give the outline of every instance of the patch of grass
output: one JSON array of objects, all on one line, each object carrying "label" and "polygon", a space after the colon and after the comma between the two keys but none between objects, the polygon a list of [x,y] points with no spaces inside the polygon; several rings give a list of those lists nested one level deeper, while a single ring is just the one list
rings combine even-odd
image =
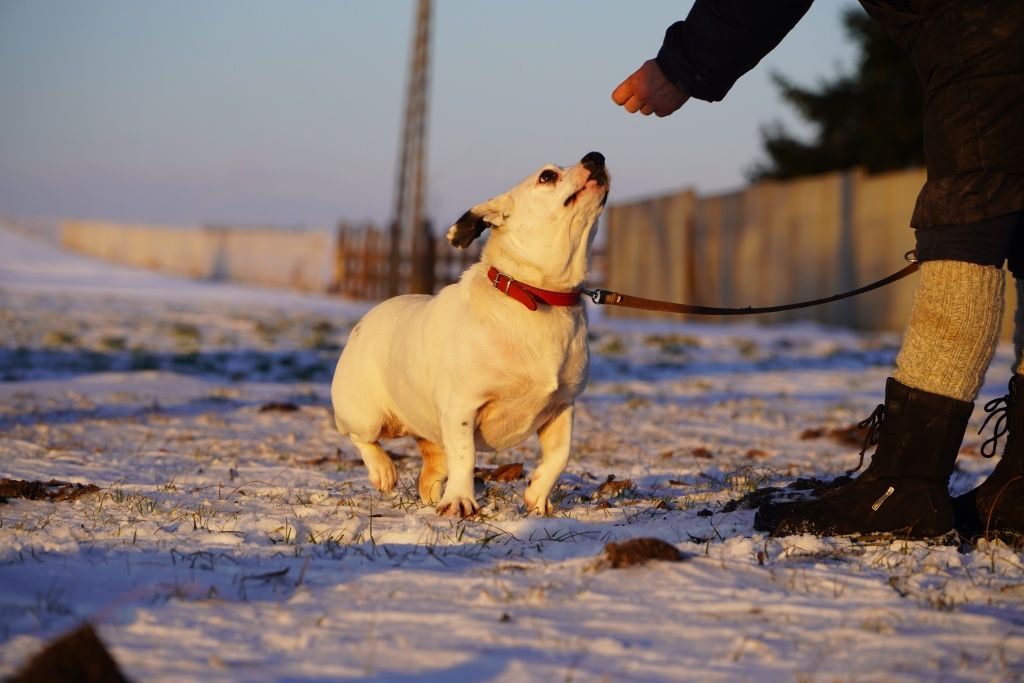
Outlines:
[{"label": "patch of grass", "polygon": [[752,359],[757,358],[760,354],[760,350],[757,342],[746,338],[737,338],[733,340],[733,344],[741,356],[746,359]]},{"label": "patch of grass", "polygon": [[180,369],[199,370],[208,369],[203,361],[203,356],[198,351],[198,346],[196,349],[191,351],[179,354],[173,357],[172,362],[175,367]]},{"label": "patch of grass", "polygon": [[46,616],[68,616],[73,614],[73,610],[67,603],[64,590],[55,586],[51,586],[46,592],[38,593],[34,596],[35,601],[31,611],[41,625],[44,622]]},{"label": "patch of grass", "polygon": [[104,351],[116,352],[123,351],[127,348],[127,341],[124,336],[114,335],[104,335],[99,342],[99,348]]},{"label": "patch of grass", "polygon": [[254,321],[253,325],[256,333],[267,344],[274,345],[280,337],[290,326],[287,320],[279,318],[269,320],[259,319]]},{"label": "patch of grass", "polygon": [[630,410],[639,410],[647,407],[652,403],[649,399],[639,396],[633,395],[626,401],[626,407]]},{"label": "patch of grass", "polygon": [[656,334],[647,336],[644,341],[648,346],[656,347],[663,353],[670,355],[684,355],[688,349],[700,348],[701,344],[700,340],[692,335],[680,334]]},{"label": "patch of grass", "polygon": [[284,524],[279,526],[267,533],[267,539],[274,545],[280,544],[291,545],[296,543],[297,539],[297,532],[295,527],[286,520]]},{"label": "patch of grass", "polygon": [[198,351],[202,337],[199,327],[191,323],[176,321],[171,324],[171,336],[179,350],[186,353],[192,353]]},{"label": "patch of grass", "polygon": [[625,345],[621,339],[613,336],[599,348],[599,352],[606,355],[622,355],[625,351]]},{"label": "patch of grass", "polygon": [[193,526],[193,530],[202,530],[211,531],[209,525],[211,520],[218,512],[212,507],[201,503],[191,515]]},{"label": "patch of grass", "polygon": [[160,365],[158,357],[152,351],[137,347],[131,349],[130,369],[135,371],[154,370],[159,369]]},{"label": "patch of grass", "polygon": [[322,319],[314,322],[309,329],[309,333],[304,341],[304,347],[310,349],[319,350],[340,351],[341,346],[340,342],[337,338],[335,326],[329,321]]},{"label": "patch of grass", "polygon": [[77,344],[78,340],[77,336],[73,333],[68,331],[58,331],[52,330],[46,332],[43,337],[42,342],[43,346],[48,347],[62,347],[73,346]]},{"label": "patch of grass", "polygon": [[732,493],[740,495],[744,495],[755,491],[762,487],[770,477],[761,471],[748,467],[740,467],[734,471],[727,473],[725,477],[725,484]]}]

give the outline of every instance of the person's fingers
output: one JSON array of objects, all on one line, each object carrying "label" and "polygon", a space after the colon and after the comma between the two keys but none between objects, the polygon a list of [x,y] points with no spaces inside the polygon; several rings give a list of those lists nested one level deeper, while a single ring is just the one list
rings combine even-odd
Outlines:
[{"label": "person's fingers", "polygon": [[612,94],[612,98],[615,103],[620,106],[625,104],[633,93],[633,89],[630,82],[632,77],[625,80],[615,88]]},{"label": "person's fingers", "polygon": [[649,60],[615,88],[612,94],[613,102],[625,108],[628,113],[640,113],[645,116],[655,114],[660,117],[667,116],[679,109],[688,98],[686,94],[667,80],[654,60]]},{"label": "person's fingers", "polygon": [[623,105],[626,110],[630,113],[636,113],[643,106],[643,102],[639,96],[634,94]]}]

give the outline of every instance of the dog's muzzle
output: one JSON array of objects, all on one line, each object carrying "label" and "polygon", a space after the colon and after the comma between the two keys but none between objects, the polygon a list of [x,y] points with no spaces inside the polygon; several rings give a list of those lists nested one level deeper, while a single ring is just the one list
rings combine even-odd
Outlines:
[{"label": "dog's muzzle", "polygon": [[605,165],[605,158],[600,152],[592,151],[587,154],[582,158],[581,163],[589,172],[588,180],[594,179],[598,185],[606,185],[608,181],[608,177]]},{"label": "dog's muzzle", "polygon": [[[590,152],[582,158],[580,163],[588,172],[588,176],[583,185],[565,199],[563,206],[567,207],[574,203],[581,192],[585,189],[588,182],[592,180],[600,187],[606,187],[608,183],[608,176],[605,164],[605,158],[600,152]],[[601,203],[602,207],[607,199],[607,190]]]}]

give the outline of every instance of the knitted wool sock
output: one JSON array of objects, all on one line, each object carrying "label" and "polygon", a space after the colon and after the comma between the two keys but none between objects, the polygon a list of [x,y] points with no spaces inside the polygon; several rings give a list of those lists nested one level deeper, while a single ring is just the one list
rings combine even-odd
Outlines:
[{"label": "knitted wool sock", "polygon": [[1016,279],[1015,284],[1017,299],[1014,320],[1014,328],[1013,339],[1015,354],[1014,374],[1024,374],[1024,279]]},{"label": "knitted wool sock", "polygon": [[970,403],[976,398],[996,347],[1004,302],[1004,272],[1000,269],[960,261],[940,260],[923,262],[920,269],[921,279],[915,294],[901,349],[897,357],[894,378],[906,386]]}]

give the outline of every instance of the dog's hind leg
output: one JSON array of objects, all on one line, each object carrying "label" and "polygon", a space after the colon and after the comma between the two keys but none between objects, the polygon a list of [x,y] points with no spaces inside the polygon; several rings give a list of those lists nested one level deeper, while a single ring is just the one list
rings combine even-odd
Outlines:
[{"label": "dog's hind leg", "polygon": [[548,497],[555,483],[567,465],[570,452],[574,410],[574,405],[568,405],[540,428],[538,432],[541,449],[541,462],[531,475],[529,484],[524,495],[524,501],[528,513],[535,512],[544,515],[550,514],[553,509]]},{"label": "dog's hind leg", "polygon": [[419,476],[418,487],[421,499],[426,504],[435,504],[440,500],[444,481],[447,475],[446,457],[442,447],[430,441],[423,439],[417,439],[417,444],[423,458],[423,465]]},{"label": "dog's hind leg", "polygon": [[363,461],[368,470],[370,482],[379,490],[384,493],[390,493],[396,486],[398,477],[396,467],[390,456],[375,442],[371,443],[363,442],[352,439],[353,443],[359,451]]}]

